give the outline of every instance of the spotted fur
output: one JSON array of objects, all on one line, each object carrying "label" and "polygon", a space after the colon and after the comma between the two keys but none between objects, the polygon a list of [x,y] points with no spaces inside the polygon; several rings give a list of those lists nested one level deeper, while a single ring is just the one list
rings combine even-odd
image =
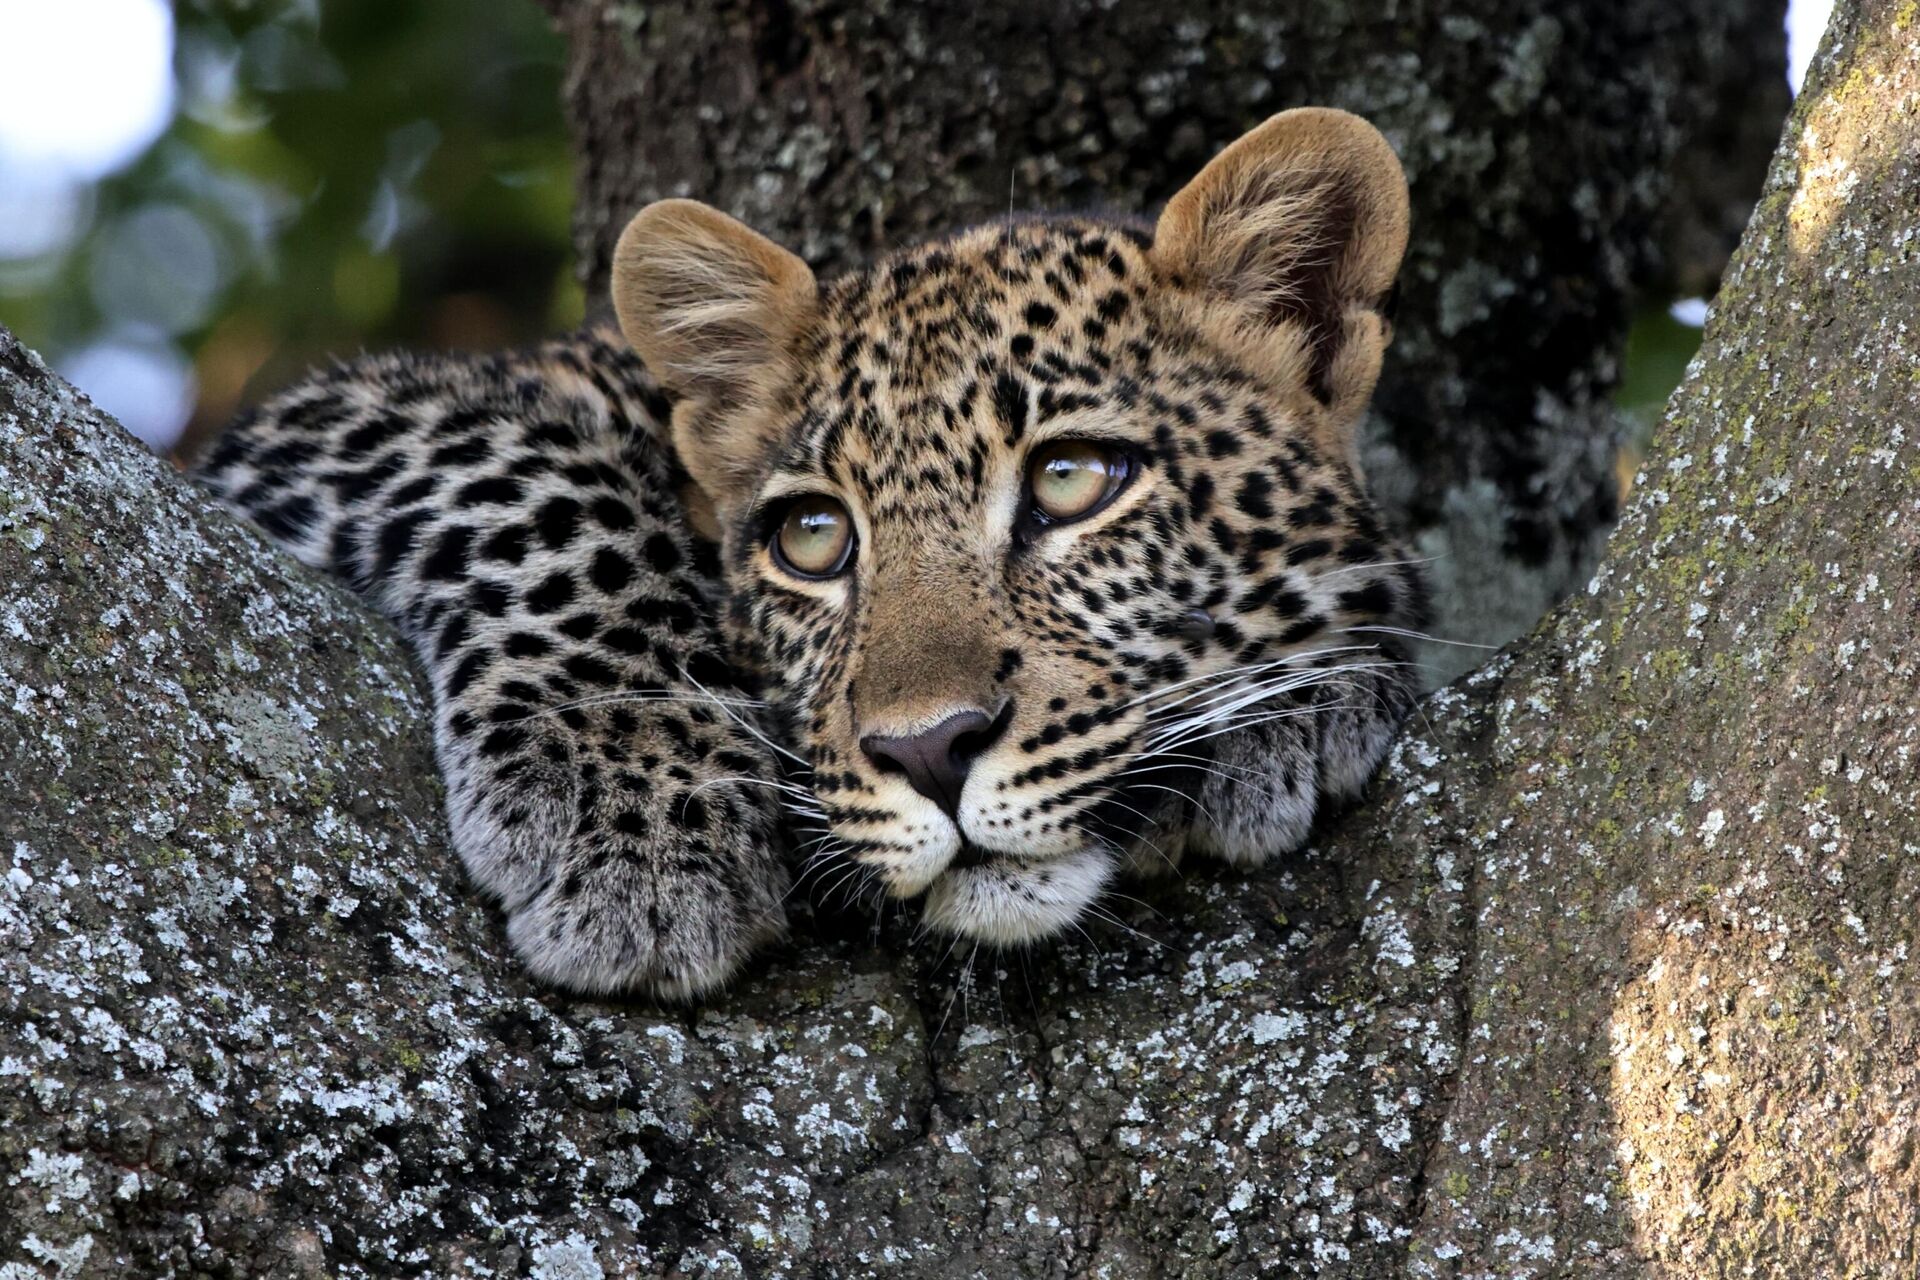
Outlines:
[{"label": "spotted fur", "polygon": [[[1359,791],[1411,701],[1412,674],[1397,636],[1422,620],[1421,582],[1369,503],[1350,442],[1387,340],[1386,297],[1405,242],[1405,183],[1380,135],[1342,112],[1286,112],[1230,148],[1149,227],[1074,218],[1009,221],[899,252],[822,287],[794,257],[705,206],[669,201],[637,216],[616,254],[614,298],[627,340],[595,331],[516,358],[375,358],[317,376],[234,426],[201,470],[215,492],[308,562],[340,574],[398,622],[432,672],[455,841],[477,882],[503,902],[514,944],[538,975],[569,987],[690,995],[724,981],[779,924],[788,878],[780,834],[800,832],[809,857],[844,857],[901,898],[924,894],[932,924],[993,942],[1018,943],[1066,927],[1122,872],[1153,873],[1196,851],[1248,866],[1302,843],[1322,807]],[[1057,439],[1098,440],[1136,460],[1128,485],[1091,519],[1054,528],[1033,523],[1022,489],[1032,450]],[[951,815],[861,743],[911,733],[963,710],[991,722]],[[823,582],[785,574],[769,551],[768,516],[794,493],[832,495],[851,513],[858,550],[847,573]]]}]

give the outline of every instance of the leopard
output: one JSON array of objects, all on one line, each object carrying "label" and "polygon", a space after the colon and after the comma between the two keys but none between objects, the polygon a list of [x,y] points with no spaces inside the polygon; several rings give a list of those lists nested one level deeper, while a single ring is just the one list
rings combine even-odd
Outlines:
[{"label": "leopard", "polygon": [[930,931],[1018,949],[1072,928],[1121,882],[1167,874],[1191,855],[1251,869],[1304,846],[1321,820],[1362,793],[1419,693],[1406,642],[1425,621],[1426,586],[1367,490],[1355,440],[1388,346],[1408,228],[1407,180],[1390,142],[1361,117],[1328,107],[1277,113],[1218,153],[1155,217],[1014,215],[885,252],[824,282],[802,259],[719,210],[685,198],[650,203],[628,222],[611,257],[609,319],[521,352],[364,355],[310,375],[236,419],[193,470],[201,485],[290,554],[346,583],[399,628],[429,682],[451,843],[533,977],[571,992],[689,1002],[719,991],[786,929],[790,896],[825,859],[859,873],[880,901],[913,901]]}]

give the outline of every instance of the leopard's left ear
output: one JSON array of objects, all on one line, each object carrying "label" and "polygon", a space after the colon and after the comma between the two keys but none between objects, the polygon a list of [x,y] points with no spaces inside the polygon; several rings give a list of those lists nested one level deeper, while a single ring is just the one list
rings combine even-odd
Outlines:
[{"label": "leopard's left ear", "polygon": [[1300,379],[1342,431],[1357,421],[1372,391],[1391,329],[1387,303],[1407,245],[1409,216],[1407,185],[1399,160],[1381,132],[1356,115],[1334,109],[1304,108],[1280,112],[1229,146],[1168,203],[1156,226],[1151,256],[1162,276],[1195,302],[1203,328],[1231,347],[1285,376]]}]

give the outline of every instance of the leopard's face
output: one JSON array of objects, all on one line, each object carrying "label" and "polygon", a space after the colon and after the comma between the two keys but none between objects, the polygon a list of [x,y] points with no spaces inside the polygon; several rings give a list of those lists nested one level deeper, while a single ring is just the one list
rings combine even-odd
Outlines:
[{"label": "leopard's face", "polygon": [[[1281,256],[1301,278],[1278,291],[1239,293],[1221,281],[1221,193],[1247,195],[1244,164],[1191,201],[1183,192],[1155,231],[1072,219],[986,227],[896,255],[820,290],[776,258],[774,320],[708,312],[681,325],[719,324],[734,345],[773,342],[757,362],[711,373],[677,350],[672,320],[622,317],[656,368],[684,370],[674,443],[717,510],[732,598],[729,626],[744,659],[757,670],[806,794],[795,805],[819,832],[814,853],[851,856],[901,898],[926,893],[933,923],[994,942],[1017,942],[1056,931],[1077,917],[1120,869],[1171,864],[1190,840],[1247,861],[1299,822],[1299,793],[1350,791],[1376,758],[1412,680],[1392,633],[1418,620],[1420,585],[1376,519],[1351,458],[1350,431],[1374,379],[1387,330],[1380,310],[1392,271],[1349,269],[1345,280],[1305,281],[1305,272],[1340,270],[1340,247],[1317,237]],[[1349,239],[1368,230],[1356,177],[1315,170],[1315,191],[1343,208]],[[1261,270],[1252,246],[1233,244],[1223,255],[1229,271]]]}]

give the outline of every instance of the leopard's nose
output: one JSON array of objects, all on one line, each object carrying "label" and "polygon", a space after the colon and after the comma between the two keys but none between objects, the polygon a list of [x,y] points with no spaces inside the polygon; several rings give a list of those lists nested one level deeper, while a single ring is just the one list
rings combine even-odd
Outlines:
[{"label": "leopard's nose", "polygon": [[951,818],[956,817],[961,792],[973,762],[1001,735],[1010,719],[1010,707],[995,718],[974,707],[949,715],[930,727],[907,735],[868,734],[860,739],[861,749],[882,773],[902,773],[915,791],[937,804]]}]

